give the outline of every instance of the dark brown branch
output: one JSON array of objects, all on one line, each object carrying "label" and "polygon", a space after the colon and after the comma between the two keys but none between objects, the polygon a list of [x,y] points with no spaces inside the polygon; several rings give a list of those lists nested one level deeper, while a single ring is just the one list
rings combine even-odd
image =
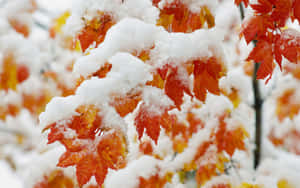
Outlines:
[{"label": "dark brown branch", "polygon": [[259,89],[259,83],[256,77],[257,71],[259,67],[260,64],[259,63],[255,63],[255,68],[253,74],[252,81],[254,96],[254,101],[255,119],[255,141],[254,160],[254,166],[256,169],[260,162],[261,146],[262,125],[261,123],[262,115],[262,101]]},{"label": "dark brown branch", "polygon": [[[261,152],[261,146],[262,126],[262,102],[263,102],[260,94],[259,83],[256,76],[260,64],[259,63],[255,63],[254,67],[255,66],[252,78],[252,84],[254,96],[254,100],[255,120],[255,141],[254,160],[254,169],[255,167],[256,169],[260,162]],[[244,9],[242,4],[239,5],[242,21],[244,18]],[[256,45],[256,41],[252,41],[254,45]]]}]

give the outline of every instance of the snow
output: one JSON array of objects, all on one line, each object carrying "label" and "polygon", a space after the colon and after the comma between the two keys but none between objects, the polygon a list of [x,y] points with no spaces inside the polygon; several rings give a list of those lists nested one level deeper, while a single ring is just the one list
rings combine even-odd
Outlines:
[{"label": "snow", "polygon": [[158,18],[159,12],[156,8],[152,6],[151,0],[138,0],[140,1],[132,0],[127,0],[123,2],[120,0],[104,0],[100,1],[90,0],[79,0],[73,4],[72,10],[72,14],[68,20],[68,22],[63,30],[67,33],[73,35],[77,32],[83,27],[83,23],[82,18],[83,17],[88,20],[90,20],[101,11],[106,13],[111,14],[116,21],[120,21],[129,17],[136,18],[144,21],[150,23],[154,24]]},{"label": "snow", "polygon": [[[280,136],[292,129],[299,130],[300,113],[293,119],[286,119],[281,123],[276,118],[275,100],[288,88],[298,88],[299,81],[294,81],[292,77],[279,75],[274,84],[278,87],[270,93],[264,92],[264,96],[268,97],[264,111],[263,161],[257,172],[251,167],[254,131],[254,112],[251,106],[253,95],[251,85],[251,78],[245,75],[240,63],[244,60],[252,46],[246,48],[245,40],[238,42],[237,32],[240,21],[238,10],[232,1],[204,0],[182,0],[192,12],[199,12],[201,7],[207,6],[216,17],[216,27],[211,29],[201,29],[188,34],[178,33],[170,33],[155,25],[159,15],[158,9],[152,5],[151,0],[101,0],[78,0],[74,1],[66,0],[55,1],[38,0],[38,6],[46,7],[45,14],[53,17],[70,8],[72,14],[63,30],[65,34],[76,35],[83,26],[84,20],[90,20],[100,11],[110,14],[117,23],[110,28],[103,43],[84,54],[76,54],[60,47],[55,41],[49,40],[45,34],[41,34],[37,30],[27,39],[15,32],[5,18],[12,17],[27,23],[32,27],[32,21],[38,18],[38,13],[32,19],[27,10],[31,8],[27,0],[10,1],[0,8],[0,62],[7,51],[14,51],[17,64],[27,64],[33,75],[17,87],[17,91],[0,92],[0,105],[14,104],[22,105],[21,94],[38,94],[45,88],[55,90],[55,83],[40,81],[40,70],[53,71],[63,76],[58,78],[58,83],[64,83],[70,88],[75,86],[76,78],[82,76],[87,79],[76,89],[75,94],[65,97],[54,97],[39,118],[39,127],[37,118],[24,108],[16,117],[8,116],[5,121],[0,120],[0,128],[4,127],[13,132],[19,130],[28,139],[20,146],[15,135],[5,136],[0,142],[5,144],[0,146],[0,187],[31,187],[45,175],[55,169],[59,157],[65,150],[56,144],[46,147],[47,134],[41,134],[42,128],[55,122],[61,126],[73,116],[77,114],[76,109],[81,105],[94,105],[99,109],[105,128],[122,130],[128,144],[127,166],[119,170],[110,169],[105,181],[105,187],[136,187],[139,182],[138,177],[148,178],[157,173],[164,176],[166,172],[176,172],[171,181],[165,187],[196,187],[194,180],[181,183],[177,174],[184,166],[192,161],[200,145],[211,138],[211,131],[219,125],[219,117],[225,113],[231,113],[225,120],[230,130],[242,126],[251,136],[246,141],[246,151],[235,152],[232,161],[238,161],[236,168],[228,170],[229,174],[216,177],[206,184],[207,188],[218,182],[230,182],[235,186],[246,180],[250,182],[263,184],[267,187],[276,187],[278,180],[284,178],[296,185],[299,178],[300,162],[297,156],[274,147],[266,137],[272,124],[281,126],[275,130],[275,135]],[[143,101],[154,113],[161,113],[170,106],[174,105],[172,100],[166,96],[163,90],[149,86],[144,86],[146,82],[152,79],[152,72],[166,64],[182,65],[188,61],[216,56],[228,69],[227,75],[220,80],[220,87],[228,93],[237,88],[241,102],[238,107],[234,107],[231,101],[223,93],[219,96],[208,93],[204,103],[185,94],[181,112],[176,108],[169,113],[177,115],[180,121],[187,124],[186,113],[191,112],[204,122],[205,127],[193,134],[183,152],[174,154],[172,137],[162,128],[157,144],[152,141],[154,157],[142,155],[138,148],[140,143],[134,124],[134,118],[138,109]],[[122,118],[111,105],[115,95],[125,95],[131,92],[141,92],[143,98],[134,112]],[[94,77],[91,75],[106,63],[110,63],[112,68],[105,78]],[[145,62],[131,54],[151,48],[150,59]],[[12,157],[17,169],[12,170],[2,155]],[[183,77],[193,79],[183,67],[178,73]],[[205,154],[201,160],[201,164],[216,159]],[[65,136],[70,139],[76,136],[76,132],[68,129]],[[75,59],[74,74],[65,70]],[[65,173],[74,178],[74,168],[68,168]],[[159,5],[160,7],[175,0],[162,0]],[[208,153],[214,153],[218,148],[210,146]],[[300,89],[293,98],[296,103],[300,95]],[[49,24],[51,20],[45,17],[44,23]],[[141,141],[151,139],[146,134]],[[95,140],[94,144],[101,140],[101,135]],[[289,23],[294,28],[299,28],[296,24]]]},{"label": "snow", "polygon": [[43,128],[44,127],[51,124],[57,121],[66,119],[72,116],[77,114],[75,111],[78,106],[78,102],[79,104],[80,102],[76,96],[69,96],[69,97],[62,98],[64,97],[55,97],[48,103],[46,107],[45,112],[42,112],[39,117],[40,124]]},{"label": "snow", "polygon": [[143,156],[135,160],[130,163],[123,169],[117,170],[119,171],[110,170],[104,183],[104,186],[108,188],[131,187],[137,187],[139,182],[139,181],[138,177],[142,177],[146,179],[150,177],[151,175],[155,175],[156,170],[157,171],[161,161],[153,157],[147,156]]},{"label": "snow", "polygon": [[[200,12],[201,8],[202,7],[206,6],[207,7],[211,10],[214,11],[216,9],[218,2],[217,0],[183,0],[182,3],[188,6],[188,7],[192,12],[196,13]],[[159,3],[159,7],[162,8],[166,5],[169,4],[170,4],[176,0],[163,0]]]},{"label": "snow", "polygon": [[20,188],[23,188],[22,182],[20,180],[16,175],[5,161],[1,160],[0,161],[0,187]]},{"label": "snow", "polygon": [[86,76],[94,72],[100,68],[103,64],[107,62],[109,58],[116,54],[118,52],[131,52],[136,49],[142,49],[151,47],[153,45],[155,36],[159,29],[152,24],[148,24],[136,19],[130,18],[126,18],[121,21],[110,29],[107,33],[104,42],[99,45],[97,49],[91,50],[89,56],[83,56],[77,60],[74,66],[74,72],[83,76]]},{"label": "snow", "polygon": [[166,167],[167,168],[171,169],[172,171],[175,170],[175,171],[183,168],[184,164],[187,164],[192,161],[198,150],[198,147],[204,142],[209,140],[209,134],[208,130],[201,130],[192,136],[192,137],[189,142],[188,146],[183,152],[178,154],[175,158],[175,159],[170,162]]}]

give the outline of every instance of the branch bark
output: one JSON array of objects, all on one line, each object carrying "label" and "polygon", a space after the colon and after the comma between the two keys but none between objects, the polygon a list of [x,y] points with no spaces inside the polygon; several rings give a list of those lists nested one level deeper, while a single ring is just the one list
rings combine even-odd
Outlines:
[{"label": "branch bark", "polygon": [[[262,100],[259,87],[259,83],[256,76],[260,63],[257,63],[256,61],[252,77],[252,84],[254,96],[254,101],[255,119],[255,141],[254,160],[254,168],[257,168],[258,164],[259,166],[261,155],[261,146],[262,126],[262,104],[263,100]],[[242,4],[239,5],[241,17],[242,21],[244,18],[244,9]],[[256,41],[252,41],[254,45],[256,45]]]}]

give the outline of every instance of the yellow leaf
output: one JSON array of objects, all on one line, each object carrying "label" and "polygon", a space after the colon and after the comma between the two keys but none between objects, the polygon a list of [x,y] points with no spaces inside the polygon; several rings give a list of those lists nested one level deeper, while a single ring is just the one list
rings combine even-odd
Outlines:
[{"label": "yellow leaf", "polygon": [[294,186],[289,183],[286,179],[282,179],[278,181],[277,186],[279,188],[296,188]]}]

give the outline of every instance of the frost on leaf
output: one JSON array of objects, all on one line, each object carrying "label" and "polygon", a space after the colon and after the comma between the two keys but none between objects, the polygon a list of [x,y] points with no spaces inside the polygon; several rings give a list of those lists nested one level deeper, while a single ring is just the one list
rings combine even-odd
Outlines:
[{"label": "frost on leaf", "polygon": [[[253,49],[248,58],[248,60],[252,59],[257,63],[261,63],[257,75],[257,79],[265,79],[267,76],[266,84],[271,77],[274,67],[273,60],[276,60],[281,69],[282,56],[289,60],[291,63],[299,63],[300,35],[298,31],[284,28],[288,19],[290,18],[294,19],[298,19],[299,17],[299,1],[285,0],[271,1],[273,0],[258,0],[249,5],[254,10],[254,14],[244,21],[242,26],[241,33],[244,37],[247,43],[249,43],[254,40],[258,41],[257,46]],[[241,1],[235,1],[238,5]]]},{"label": "frost on leaf", "polygon": [[[158,138],[160,134],[160,126],[162,121],[162,117],[160,113],[156,112],[154,112],[151,108],[151,106],[149,106],[144,103],[142,103],[139,108],[136,116],[134,121],[138,134],[139,139],[141,139],[144,133],[145,130],[147,134],[152,140],[153,140],[157,143]],[[168,112],[164,110],[163,110],[166,114]]]},{"label": "frost on leaf", "polygon": [[249,135],[246,131],[242,126],[239,126],[231,130],[228,129],[228,126],[226,122],[225,121],[225,116],[224,116],[220,118],[220,123],[217,130],[215,138],[216,140],[216,144],[219,152],[224,151],[225,151],[231,156],[234,154],[235,150],[239,149],[240,150],[244,150],[246,149],[244,141],[245,138],[249,137]]},{"label": "frost on leaf", "polygon": [[192,95],[189,86],[189,78],[187,72],[186,74],[182,73],[181,76],[178,69],[178,67],[169,67],[167,70],[165,83],[165,87],[164,85],[166,95],[172,99],[178,109],[180,109],[181,104],[183,103],[183,98],[185,92],[191,96]]},{"label": "frost on leaf", "polygon": [[108,170],[108,168],[115,169],[121,168],[125,166],[126,145],[124,135],[117,131],[102,129],[102,119],[98,114],[98,109],[91,105],[92,106],[81,106],[77,109],[78,115],[64,122],[60,122],[54,123],[48,126],[51,131],[48,136],[48,143],[52,143],[59,140],[66,148],[66,152],[60,157],[58,165],[61,167],[76,166],[76,174],[79,185],[81,186],[87,183],[93,175],[100,186],[103,183]]},{"label": "frost on leaf", "polygon": [[168,181],[168,176],[172,176],[172,174],[167,174],[166,176],[162,177],[159,176],[159,174],[154,174],[156,175],[153,175],[149,178],[145,179],[147,178],[141,177],[139,179],[139,184],[138,188],[161,188],[165,186],[165,185]]},{"label": "frost on leaf", "polygon": [[[284,30],[281,34],[279,40],[276,41],[276,47],[277,47],[276,51],[278,56],[283,56],[291,62],[294,63],[299,63],[300,61],[300,32],[297,31],[293,29],[286,29],[288,30]],[[278,57],[278,60],[276,59],[278,61],[281,61],[281,57]]]},{"label": "frost on leaf", "polygon": [[179,0],[175,0],[170,3],[166,3],[164,7],[160,11],[160,15],[157,24],[163,26],[167,31],[172,32],[182,32],[189,33],[194,31],[203,27],[206,22],[208,27],[209,28],[214,27],[215,23],[214,17],[210,11],[206,6],[201,7],[201,8],[200,12],[196,13],[192,12],[183,2]]},{"label": "frost on leaf", "polygon": [[141,93],[139,92],[135,93],[128,93],[127,95],[123,96],[119,96],[117,95],[113,96],[113,98],[111,102],[111,105],[114,106],[118,114],[122,117],[123,117],[130,113],[134,111],[138,104],[141,99]]},{"label": "frost on leaf", "polygon": [[74,188],[75,186],[73,180],[69,177],[64,174],[63,171],[59,170],[54,170],[54,171],[49,174],[50,175],[45,175],[41,181],[35,184],[33,188]]},{"label": "frost on leaf", "polygon": [[289,90],[284,91],[282,95],[278,97],[277,102],[276,109],[276,113],[279,120],[281,122],[287,117],[291,119],[296,115],[297,115],[300,110],[300,104],[296,101],[295,100],[296,95],[295,94],[295,90],[293,89],[289,89]]},{"label": "frost on leaf", "polygon": [[77,37],[80,42],[80,45],[83,52],[92,44],[95,42],[96,44],[97,45],[104,41],[107,32],[110,28],[112,26],[115,24],[111,15],[103,12],[99,12],[98,16],[94,18],[91,20],[87,20],[85,24],[85,26],[80,32]]}]

